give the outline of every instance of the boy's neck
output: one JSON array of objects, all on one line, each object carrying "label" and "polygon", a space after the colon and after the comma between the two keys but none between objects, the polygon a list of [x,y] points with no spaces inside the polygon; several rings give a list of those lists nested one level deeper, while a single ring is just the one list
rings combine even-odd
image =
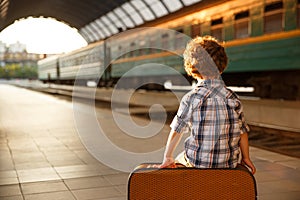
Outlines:
[{"label": "boy's neck", "polygon": [[196,79],[198,83],[200,83],[207,80],[214,80],[219,79],[217,80],[221,79],[222,81],[221,77],[217,77],[219,78],[212,78],[214,79],[206,78],[198,78]]},{"label": "boy's neck", "polygon": [[197,82],[199,83],[204,81],[209,79],[201,78],[197,78]]}]

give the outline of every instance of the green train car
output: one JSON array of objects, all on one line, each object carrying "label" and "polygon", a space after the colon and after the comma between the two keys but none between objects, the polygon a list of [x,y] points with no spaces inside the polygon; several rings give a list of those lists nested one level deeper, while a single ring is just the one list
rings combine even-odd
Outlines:
[{"label": "green train car", "polygon": [[300,86],[299,82],[300,78],[300,38],[297,32],[290,32],[286,36],[285,34],[277,35],[282,37],[270,37],[265,40],[258,42],[235,46],[228,46],[226,50],[230,59],[230,63],[226,72],[223,76],[224,80],[230,85],[234,85],[255,86],[255,95],[265,98],[299,99]]},{"label": "green train car", "polygon": [[[267,0],[263,1],[259,0],[250,0],[246,1],[228,1],[203,9],[201,7],[194,11],[181,17],[176,16],[174,19],[162,24],[154,24],[158,27],[172,29],[176,31],[184,33],[192,38],[196,36],[211,35],[215,37],[220,41],[224,41],[229,59],[229,63],[228,67],[222,76],[227,85],[238,86],[250,86],[255,88],[254,93],[246,94],[265,98],[300,99],[300,4],[300,0]],[[146,52],[133,50],[112,64],[112,78],[119,78],[129,70],[135,66],[147,63],[161,63],[171,66],[184,75],[182,58],[179,56],[172,56],[160,51],[150,51]],[[180,39],[174,34],[159,33],[151,35],[137,32],[115,43],[115,48],[112,48],[113,52],[131,48],[142,42],[148,44],[152,41],[159,41],[161,49],[170,49],[182,53],[186,39]],[[128,84],[141,82],[141,79],[149,79],[161,84],[155,86],[158,88],[164,81],[169,80],[176,84],[176,77],[161,71],[155,73],[145,70],[139,74],[135,74],[128,79]],[[179,49],[173,49],[171,48],[177,45]]]},{"label": "green train car", "polygon": [[[142,25],[136,29],[125,32],[94,44],[88,45],[98,49],[88,65],[87,56],[75,56],[83,51],[87,51],[88,47],[57,58],[59,64],[58,71],[68,60],[70,69],[74,70],[75,77],[63,78],[62,69],[56,78],[62,83],[74,83],[75,79],[84,82],[90,80],[97,80],[99,86],[113,86],[117,84],[118,87],[128,88],[163,89],[164,82],[169,81],[176,85],[183,85],[190,84],[192,79],[184,73],[182,54],[188,40],[196,36],[212,35],[220,41],[224,41],[229,60],[228,69],[221,75],[228,86],[249,86],[254,87],[254,93],[246,94],[266,98],[300,100],[300,0],[249,0],[245,1],[237,0],[219,0],[215,1],[206,1],[168,15]],[[87,66],[93,66],[94,73],[89,73]],[[122,84],[117,83],[122,79]],[[136,66],[144,66],[139,68]],[[145,27],[152,27],[151,29]]]}]

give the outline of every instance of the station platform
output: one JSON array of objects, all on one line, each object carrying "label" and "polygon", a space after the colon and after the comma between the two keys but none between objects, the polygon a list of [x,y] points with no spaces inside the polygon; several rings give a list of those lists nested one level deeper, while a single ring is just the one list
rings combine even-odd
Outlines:
[{"label": "station platform", "polygon": [[[0,200],[46,200],[51,199],[72,200],[103,199],[112,200],[127,199],[127,182],[129,173],[117,170],[104,164],[93,157],[82,143],[77,131],[77,126],[75,122],[72,102],[65,99],[9,85],[0,84],[0,187]],[[283,155],[250,146],[251,157],[257,169],[256,178],[258,194],[258,199],[263,200],[286,200],[297,200],[300,196],[300,159]],[[140,152],[146,151],[152,147],[154,143],[160,146],[165,144],[169,129],[167,125],[162,129],[162,133],[149,144],[145,141],[134,140],[135,145],[132,145],[132,139],[118,135],[117,127],[110,123],[112,116],[108,109],[98,107],[96,111],[97,118],[103,121],[110,131],[107,133],[110,139],[114,141],[122,148],[126,148],[131,151]],[[135,120],[142,124],[147,124],[146,119],[136,118]],[[102,149],[109,154],[109,149]],[[161,161],[161,157],[157,157],[157,161]]]}]

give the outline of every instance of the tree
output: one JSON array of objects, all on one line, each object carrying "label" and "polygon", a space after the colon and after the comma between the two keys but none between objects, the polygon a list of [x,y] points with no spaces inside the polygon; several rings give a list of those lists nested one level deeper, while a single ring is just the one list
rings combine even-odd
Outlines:
[{"label": "tree", "polygon": [[38,77],[37,68],[36,66],[22,66],[19,64],[8,64],[3,67],[0,67],[0,78],[9,79],[13,78],[30,79],[35,79]]}]

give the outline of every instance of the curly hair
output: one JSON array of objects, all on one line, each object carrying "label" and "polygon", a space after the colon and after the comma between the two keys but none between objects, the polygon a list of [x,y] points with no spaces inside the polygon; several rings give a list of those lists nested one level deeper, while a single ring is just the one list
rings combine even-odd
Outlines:
[{"label": "curly hair", "polygon": [[[219,72],[221,73],[225,70],[227,66],[228,60],[224,47],[218,40],[211,36],[207,36],[201,37],[198,36],[193,39],[188,43],[186,48],[184,52],[184,62],[185,70],[187,74],[197,79],[198,78],[203,78],[203,77],[195,65],[200,63],[195,63],[194,57],[193,54],[199,52],[195,52],[196,46],[200,46],[205,49],[210,56],[213,60],[217,67]],[[207,67],[205,66],[200,66],[203,67]],[[200,56],[202,55],[198,55],[198,57]]]}]

